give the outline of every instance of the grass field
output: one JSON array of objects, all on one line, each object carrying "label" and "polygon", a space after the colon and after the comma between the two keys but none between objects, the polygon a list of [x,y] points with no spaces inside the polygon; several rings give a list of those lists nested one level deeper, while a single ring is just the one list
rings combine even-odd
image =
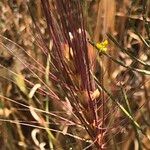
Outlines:
[{"label": "grass field", "polygon": [[0,150],[100,150],[104,149],[109,150],[150,150],[150,0],[65,0],[1,0],[0,3],[0,129]]}]

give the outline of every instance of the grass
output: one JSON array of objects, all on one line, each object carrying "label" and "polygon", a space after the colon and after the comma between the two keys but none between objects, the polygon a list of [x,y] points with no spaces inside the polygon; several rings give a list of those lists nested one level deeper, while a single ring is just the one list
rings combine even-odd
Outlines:
[{"label": "grass", "polygon": [[25,150],[31,149],[78,150],[99,149],[126,150],[133,149],[138,150],[149,149],[150,138],[149,121],[150,116],[149,97],[149,77],[150,73],[149,64],[150,31],[149,27],[150,13],[149,11],[150,1],[146,0],[142,2],[138,0],[132,1],[112,1],[104,0],[98,1],[60,0],[50,1],[46,0],[28,1],[7,1],[1,0],[0,5],[1,16],[0,23],[0,125],[2,129],[0,135],[1,149],[21,149]]}]

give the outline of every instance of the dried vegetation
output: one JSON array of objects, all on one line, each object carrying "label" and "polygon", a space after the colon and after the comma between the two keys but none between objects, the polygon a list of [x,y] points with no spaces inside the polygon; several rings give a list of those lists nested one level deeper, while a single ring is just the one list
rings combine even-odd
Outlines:
[{"label": "dried vegetation", "polygon": [[[88,150],[92,149],[133,150],[146,150],[150,148],[150,44],[150,0],[136,0],[132,1],[128,0],[63,0],[31,0],[27,1],[23,0],[1,0],[0,3],[0,125],[1,129],[0,134],[0,149],[17,150],[39,149],[42,150],[50,149],[59,150]],[[97,43],[108,39],[108,47],[104,47],[106,51],[100,50]],[[99,46],[103,47],[104,43],[99,43]]]}]

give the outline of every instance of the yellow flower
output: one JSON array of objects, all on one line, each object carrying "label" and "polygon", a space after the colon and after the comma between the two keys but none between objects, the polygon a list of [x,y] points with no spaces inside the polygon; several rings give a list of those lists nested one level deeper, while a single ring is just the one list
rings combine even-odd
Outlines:
[{"label": "yellow flower", "polygon": [[108,42],[106,39],[105,41],[100,43],[101,42],[96,43],[96,48],[100,51],[98,52],[102,52],[105,53],[108,49],[107,50]]}]

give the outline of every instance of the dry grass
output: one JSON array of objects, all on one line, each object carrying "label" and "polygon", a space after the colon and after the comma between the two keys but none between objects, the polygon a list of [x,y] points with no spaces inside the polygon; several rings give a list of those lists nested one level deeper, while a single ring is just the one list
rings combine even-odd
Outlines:
[{"label": "dry grass", "polygon": [[[131,1],[127,0],[117,1],[113,0],[87,1],[59,0],[52,1],[44,0],[31,1],[27,2],[22,0],[11,1],[1,0],[0,3],[0,102],[0,125],[1,129],[0,136],[0,149],[17,150],[39,149],[43,150],[47,149],[62,150],[102,149],[127,150],[131,149],[138,150],[147,150],[150,146],[150,121],[150,95],[149,91],[150,87],[150,65],[149,63],[150,55],[149,51],[150,47],[150,0],[141,1],[139,0]],[[107,39],[109,42],[107,52],[100,52],[96,43]],[[73,39],[69,38],[72,33]]]}]

